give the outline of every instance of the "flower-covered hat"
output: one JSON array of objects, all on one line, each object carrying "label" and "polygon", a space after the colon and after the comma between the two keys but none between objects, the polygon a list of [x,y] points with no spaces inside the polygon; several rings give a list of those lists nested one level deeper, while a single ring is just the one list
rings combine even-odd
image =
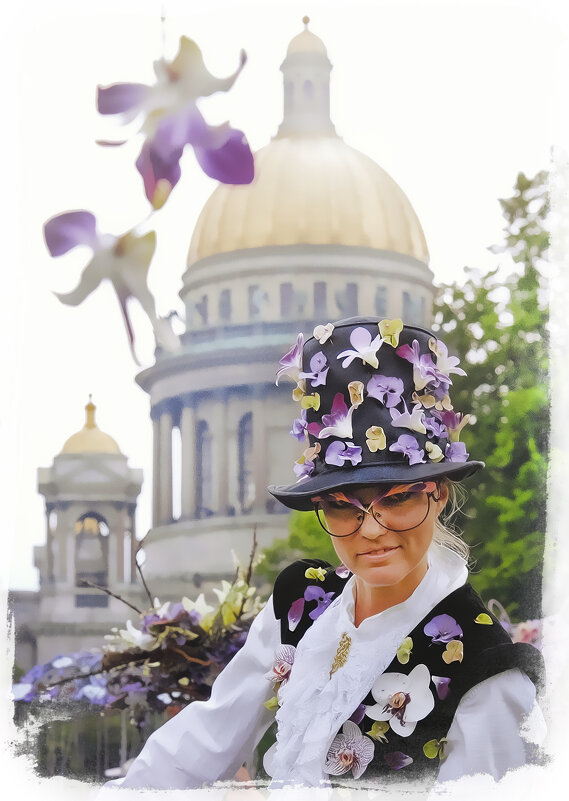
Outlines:
[{"label": "flower-covered hat", "polygon": [[460,432],[471,416],[454,411],[449,395],[453,375],[466,375],[457,358],[449,355],[445,344],[426,329],[402,324],[402,320],[384,320],[374,317],[359,317],[316,326],[312,336],[306,340],[299,334],[295,346],[281,359],[276,382],[285,375],[297,382],[292,394],[300,408],[290,433],[307,446],[295,465],[296,483],[286,486],[269,486],[269,492],[286,506],[300,510],[311,510],[313,496],[345,486],[408,483],[446,476],[459,481],[485,465],[479,461],[470,461],[464,444],[459,441]]}]

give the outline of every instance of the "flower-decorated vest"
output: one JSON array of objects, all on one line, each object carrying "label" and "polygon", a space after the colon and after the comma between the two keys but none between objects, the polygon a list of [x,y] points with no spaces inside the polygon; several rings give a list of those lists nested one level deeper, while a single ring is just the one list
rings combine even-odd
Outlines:
[{"label": "flower-decorated vest", "polygon": [[[538,687],[542,685],[544,672],[543,661],[540,651],[527,643],[513,643],[499,622],[487,609],[479,596],[468,583],[447,596],[432,609],[401,643],[392,661],[333,741],[324,767],[333,783],[335,777],[346,779],[358,778],[362,786],[370,779],[381,777],[382,782],[398,778],[435,779],[441,761],[450,753],[445,740],[460,700],[467,691],[484,680],[510,668],[521,668]],[[275,616],[281,621],[281,643],[296,646],[313,621],[345,587],[349,575],[338,575],[328,563],[320,560],[302,560],[287,567],[276,579],[273,596]]]}]

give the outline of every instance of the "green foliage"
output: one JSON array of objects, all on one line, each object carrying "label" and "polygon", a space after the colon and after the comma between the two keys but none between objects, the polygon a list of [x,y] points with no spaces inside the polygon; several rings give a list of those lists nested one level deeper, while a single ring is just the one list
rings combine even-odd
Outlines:
[{"label": "green foliage", "polygon": [[320,526],[313,512],[295,512],[291,513],[289,520],[289,537],[275,540],[272,545],[263,551],[264,558],[255,571],[265,577],[272,584],[281,570],[287,565],[301,558],[321,558],[335,565],[339,564],[339,560],[335,553],[331,539]]},{"label": "green foliage", "polygon": [[548,359],[547,322],[543,266],[549,239],[546,225],[548,212],[547,173],[541,172],[531,180],[521,173],[517,178],[514,196],[500,201],[505,220],[505,247],[492,249],[512,262],[512,275],[501,281],[497,269],[483,276],[472,270],[466,269],[466,281],[442,287],[437,301],[434,330],[441,330],[450,350],[465,357],[467,377],[458,379],[452,396],[455,409],[474,413],[476,425],[465,429],[462,437],[472,458],[486,461],[486,469],[473,480],[463,528],[466,540],[472,545],[476,567],[472,582],[485,599],[496,597],[515,617],[532,618],[540,615],[542,559],[545,524],[549,409],[547,381]]}]

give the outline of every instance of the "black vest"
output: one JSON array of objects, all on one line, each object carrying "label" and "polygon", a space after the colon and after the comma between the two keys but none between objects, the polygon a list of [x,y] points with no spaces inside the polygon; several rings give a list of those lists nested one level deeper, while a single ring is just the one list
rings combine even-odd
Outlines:
[{"label": "black vest", "polygon": [[[434,700],[433,710],[417,724],[411,735],[403,737],[390,728],[381,739],[374,739],[374,757],[356,784],[363,789],[368,779],[381,776],[381,782],[406,778],[434,780],[439,769],[440,760],[450,753],[444,741],[462,696],[475,685],[492,676],[511,668],[520,667],[539,688],[544,682],[544,667],[541,653],[529,644],[513,643],[501,624],[485,607],[480,597],[469,584],[465,584],[438,603],[409,634],[412,644],[409,662],[401,662],[396,654],[384,673],[409,674],[419,663],[427,666],[430,676],[437,676],[437,685],[432,680],[430,687]],[[348,579],[339,577],[326,561],[305,559],[294,563],[281,572],[275,583],[273,596],[275,616],[280,621],[282,643],[296,646],[313,621],[309,615],[316,607],[317,601],[306,602],[299,622],[292,632],[289,627],[288,614],[292,603],[303,597],[307,586],[316,585],[334,598],[342,592]],[[462,644],[462,660],[446,662],[443,658],[448,642],[439,642],[424,631],[426,625],[439,615],[449,615],[461,629],[463,635],[454,637]],[[322,568],[327,572],[324,581],[305,578],[307,568]],[[368,734],[375,722],[365,715],[358,725],[363,734]],[[360,703],[369,706],[377,703],[370,692]],[[350,771],[338,778],[342,780],[353,778]],[[333,784],[337,777],[329,776]]]}]

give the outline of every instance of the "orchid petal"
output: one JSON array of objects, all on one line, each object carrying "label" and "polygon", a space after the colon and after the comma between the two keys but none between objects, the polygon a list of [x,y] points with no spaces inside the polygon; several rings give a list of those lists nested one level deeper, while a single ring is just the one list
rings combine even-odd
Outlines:
[{"label": "orchid petal", "polygon": [[101,268],[100,259],[93,258],[91,262],[87,264],[82,273],[79,283],[75,289],[68,293],[55,293],[56,297],[64,304],[72,306],[76,306],[83,302],[100,284],[105,275]]},{"label": "orchid petal", "polygon": [[53,217],[44,224],[44,236],[47,247],[52,257],[60,256],[77,246],[86,245],[95,251],[100,245],[100,240],[96,230],[96,219],[92,213],[82,210],[67,212]]},{"label": "orchid petal", "polygon": [[169,66],[169,73],[182,83],[185,93],[195,98],[208,96],[220,91],[227,91],[232,87],[245,64],[247,59],[245,51],[241,50],[239,65],[235,72],[226,78],[217,78],[210,73],[205,66],[200,48],[194,41],[182,35],[180,42],[178,53]]},{"label": "orchid petal", "polygon": [[431,442],[427,442],[425,445],[425,449],[427,453],[430,460],[436,463],[441,461],[444,457],[444,454],[441,448],[437,445]]},{"label": "orchid petal", "polygon": [[179,163],[182,153],[181,149],[171,154],[168,161],[161,160],[157,154],[152,152],[151,142],[147,141],[143,146],[136,162],[136,167],[142,177],[146,196],[155,210],[162,207],[168,198],[173,188],[178,182],[181,176],[181,169]]},{"label": "orchid petal", "polygon": [[377,324],[382,338],[382,341],[390,345],[395,348],[398,346],[399,336],[403,328],[403,323],[401,319],[396,319],[390,320],[386,319]]},{"label": "orchid petal", "polygon": [[[309,579],[324,581],[326,577],[326,571],[322,568],[308,568],[305,572],[305,577]],[[305,599],[309,600],[308,599],[305,593]]]},{"label": "orchid petal", "polygon": [[150,87],[139,83],[117,83],[105,87],[101,86],[97,87],[97,108],[100,114],[105,115],[112,115],[131,111],[135,109],[141,110],[142,106],[150,91]]},{"label": "orchid petal", "polygon": [[442,655],[443,661],[448,664],[457,661],[462,662],[463,658],[464,646],[460,640],[451,640],[447,645],[445,650]]},{"label": "orchid petal", "polygon": [[220,147],[213,149],[198,146],[194,148],[197,160],[205,174],[214,179],[224,183],[236,185],[249,184],[254,180],[254,159],[245,135],[241,130],[230,130],[227,141]]},{"label": "orchid petal", "polygon": [[324,344],[331,336],[333,332],[334,328],[333,324],[329,322],[325,325],[317,325],[314,329],[313,334],[314,338],[318,340],[320,344]]},{"label": "orchid petal", "polygon": [[413,642],[411,637],[406,637],[401,643],[397,650],[396,654],[398,661],[402,664],[407,664],[409,661],[413,646]]},{"label": "orchid petal", "polygon": [[462,629],[455,619],[451,616],[446,614],[442,614],[434,617],[425,625],[423,630],[425,635],[431,638],[432,642],[436,642],[447,643],[458,637],[462,637],[463,633]]},{"label": "orchid petal", "polygon": [[383,428],[379,426],[371,426],[366,431],[366,444],[369,450],[373,453],[386,448],[386,437]]},{"label": "orchid petal", "polygon": [[386,762],[392,769],[397,770],[401,769],[413,762],[413,758],[409,756],[400,751],[392,752],[383,755]]},{"label": "orchid petal", "polygon": [[351,403],[354,408],[358,408],[363,402],[364,398],[363,396],[364,386],[363,382],[359,381],[353,381],[348,384],[348,390],[350,395],[350,399]]},{"label": "orchid petal", "polygon": [[493,622],[490,616],[486,613],[481,613],[475,618],[474,622],[478,624],[487,625],[493,625]]},{"label": "orchid petal", "polygon": [[446,677],[441,677],[432,675],[431,678],[435,686],[437,694],[440,700],[445,700],[449,693],[450,689],[449,684],[450,686],[451,679]]},{"label": "orchid petal", "polygon": [[295,630],[297,626],[301,619],[304,609],[305,602],[304,598],[300,598],[293,602],[289,610],[288,615],[288,621],[289,629],[291,632]]}]

